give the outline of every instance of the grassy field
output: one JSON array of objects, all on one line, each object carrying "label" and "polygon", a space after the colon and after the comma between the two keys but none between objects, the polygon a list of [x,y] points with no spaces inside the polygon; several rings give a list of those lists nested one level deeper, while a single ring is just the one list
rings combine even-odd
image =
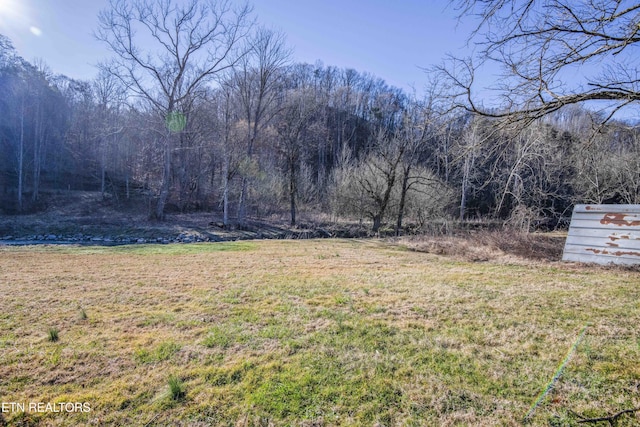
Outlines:
[{"label": "grassy field", "polygon": [[[344,426],[505,425],[564,426],[579,425],[580,417],[595,418],[640,406],[640,273],[633,271],[538,262],[470,262],[413,251],[381,241],[310,240],[97,248],[47,247],[0,247],[0,403],[4,403],[0,425],[258,426]],[[639,425],[640,412],[619,416],[618,426]],[[29,409],[29,404],[51,405],[41,411]],[[558,380],[543,396],[554,375]]]}]

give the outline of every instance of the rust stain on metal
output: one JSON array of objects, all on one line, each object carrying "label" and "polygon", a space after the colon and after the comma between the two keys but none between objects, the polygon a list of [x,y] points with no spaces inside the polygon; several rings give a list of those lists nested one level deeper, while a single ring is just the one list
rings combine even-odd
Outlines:
[{"label": "rust stain on metal", "polygon": [[597,255],[600,254],[605,255],[622,256],[626,255],[635,256],[639,256],[640,258],[640,252],[630,251],[619,251],[611,252],[605,249],[602,250],[593,248],[587,248],[586,251],[588,251],[592,252]]},{"label": "rust stain on metal", "polygon": [[563,255],[563,260],[584,262],[585,261],[603,264],[613,263],[618,264],[640,264],[640,204],[616,204],[612,205],[600,204],[581,204],[575,205]]},{"label": "rust stain on metal", "polygon": [[[625,240],[629,240],[631,239],[630,235],[619,235],[616,233],[614,233],[607,237],[613,242],[614,242],[621,239]],[[635,240],[640,240],[640,236],[639,238],[635,238]]]},{"label": "rust stain on metal", "polygon": [[617,251],[613,253],[616,256],[630,255],[631,256],[640,256],[640,252],[632,251]]},{"label": "rust stain on metal", "polygon": [[606,213],[601,220],[600,223],[604,225],[608,225],[609,224],[619,226],[640,226],[640,220],[625,220],[626,217],[632,215],[627,215],[623,213]]}]

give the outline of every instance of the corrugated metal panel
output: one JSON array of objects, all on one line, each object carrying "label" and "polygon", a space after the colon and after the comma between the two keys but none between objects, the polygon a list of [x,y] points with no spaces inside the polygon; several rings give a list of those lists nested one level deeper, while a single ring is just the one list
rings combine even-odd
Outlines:
[{"label": "corrugated metal panel", "polygon": [[563,257],[563,261],[571,261],[604,264],[640,264],[640,205],[575,205],[567,239],[565,245]]}]

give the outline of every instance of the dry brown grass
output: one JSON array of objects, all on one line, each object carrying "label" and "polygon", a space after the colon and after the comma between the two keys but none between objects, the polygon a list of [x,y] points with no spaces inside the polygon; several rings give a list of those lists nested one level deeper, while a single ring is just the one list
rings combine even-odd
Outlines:
[{"label": "dry brown grass", "polygon": [[[91,402],[90,414],[2,414],[14,425],[236,425],[520,425],[532,402],[551,377],[584,323],[590,322],[585,338],[549,399],[537,410],[531,425],[571,425],[577,421],[570,411],[593,416],[638,405],[640,342],[640,294],[638,273],[536,261],[535,265],[469,261],[412,251],[381,241],[311,240],[108,248],[0,247],[0,400],[7,402]],[[172,376],[181,379],[186,394],[178,400],[169,397],[168,379]],[[61,331],[59,342],[48,342],[47,330],[53,326]],[[621,426],[637,420],[627,416]]]},{"label": "dry brown grass", "polygon": [[480,231],[450,236],[414,236],[400,239],[400,243],[404,244],[409,248],[416,251],[448,256],[463,260],[478,262],[479,261],[560,261],[566,236],[562,233],[524,233],[513,231]]}]

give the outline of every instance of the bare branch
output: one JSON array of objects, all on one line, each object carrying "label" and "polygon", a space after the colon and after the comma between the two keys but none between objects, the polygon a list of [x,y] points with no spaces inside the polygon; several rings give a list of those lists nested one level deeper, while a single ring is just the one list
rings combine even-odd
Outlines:
[{"label": "bare branch", "polygon": [[586,418],[572,411],[576,415],[581,419],[577,423],[597,423],[607,421],[612,425],[623,415],[628,414],[632,414],[636,412],[640,411],[640,407],[635,408],[623,410],[616,413],[612,415],[608,416],[593,418]]},{"label": "bare branch", "polygon": [[[613,67],[628,75],[639,76],[635,53],[630,50],[640,48],[640,5],[630,0],[527,0],[452,0],[462,16],[474,16],[479,19],[479,25],[470,37],[482,48],[476,57],[465,59],[453,58],[448,60],[448,64],[437,68],[453,89],[451,97],[453,107],[523,125],[572,104],[584,104],[593,101],[612,101],[615,106],[607,121],[626,106],[640,101],[640,82],[637,78],[623,79],[607,70]],[[497,88],[479,88],[475,86],[476,75],[488,64],[499,65],[505,73]],[[500,94],[504,102],[485,109],[476,96],[480,91]],[[589,66],[589,70],[600,69],[600,73],[584,77],[583,84],[574,77],[578,67]]]}]

